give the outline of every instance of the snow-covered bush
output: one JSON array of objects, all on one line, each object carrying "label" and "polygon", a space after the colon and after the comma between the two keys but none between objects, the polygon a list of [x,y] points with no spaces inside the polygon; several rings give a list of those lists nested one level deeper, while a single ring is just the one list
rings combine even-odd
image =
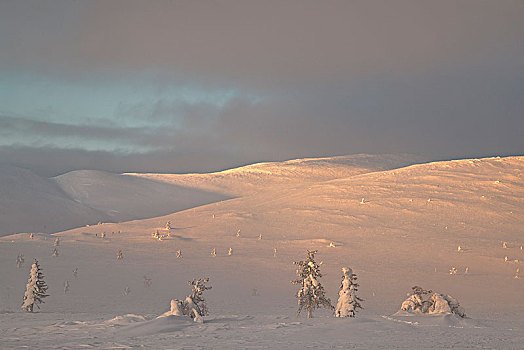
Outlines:
[{"label": "snow-covered bush", "polygon": [[143,278],[144,282],[144,286],[146,287],[150,287],[152,284],[152,279],[146,275],[144,275]]},{"label": "snow-covered bush", "polygon": [[187,283],[193,287],[192,294],[187,296],[185,300],[172,299],[170,310],[159,317],[164,317],[172,315],[179,316],[189,316],[196,322],[203,323],[203,318],[201,317],[208,315],[209,313],[206,303],[202,295],[203,292],[212,288],[213,287],[204,285],[209,281],[209,278],[205,278],[201,279],[195,279]]},{"label": "snow-covered bush", "polygon": [[319,280],[322,276],[319,270],[321,264],[317,264],[314,258],[317,251],[313,251],[307,250],[308,255],[305,261],[294,262],[295,265],[298,265],[296,272],[298,279],[291,282],[295,284],[302,286],[297,293],[298,305],[297,315],[299,315],[303,309],[307,309],[307,317],[311,318],[314,310],[322,306],[328,308],[333,309],[330,299],[325,297],[325,291]]},{"label": "snow-covered bush", "polygon": [[355,317],[355,313],[358,308],[362,309],[360,302],[364,300],[360,298],[356,295],[359,286],[356,282],[357,278],[350,268],[344,267],[342,269],[343,275],[340,289],[338,302],[335,311],[335,317]]},{"label": "snow-covered bush", "polygon": [[30,277],[29,277],[21,308],[28,312],[33,312],[34,307],[35,305],[39,308],[38,304],[43,303],[43,299],[49,295],[45,294],[48,288],[44,280],[44,276],[36,259],[35,258],[30,271]]},{"label": "snow-covered bush", "polygon": [[21,253],[19,253],[17,257],[16,262],[17,268],[21,268],[23,265],[25,260],[23,254]]},{"label": "snow-covered bush", "polygon": [[413,293],[401,304],[401,310],[417,313],[426,314],[433,314],[452,313],[462,317],[466,316],[463,307],[461,307],[457,299],[449,295],[437,293],[430,290],[426,290],[417,286],[412,287]]}]

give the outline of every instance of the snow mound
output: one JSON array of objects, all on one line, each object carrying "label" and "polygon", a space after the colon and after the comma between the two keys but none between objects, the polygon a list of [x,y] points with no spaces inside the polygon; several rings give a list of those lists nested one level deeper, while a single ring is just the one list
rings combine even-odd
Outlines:
[{"label": "snow mound", "polygon": [[119,329],[116,333],[118,335],[129,337],[145,336],[150,335],[175,332],[180,331],[186,328],[197,324],[190,319],[184,316],[178,316],[170,315],[168,316],[162,317],[147,321],[125,326]]},{"label": "snow mound", "polygon": [[125,314],[127,315],[117,316],[112,319],[105,321],[104,324],[109,325],[121,325],[119,326],[132,324],[138,322],[146,321],[146,319],[144,316],[132,314]]},{"label": "snow mound", "polygon": [[438,327],[461,328],[486,328],[482,324],[482,320],[478,320],[460,317],[460,316],[450,313],[444,314],[418,314],[401,310],[392,315],[381,317],[389,321],[420,327]]}]

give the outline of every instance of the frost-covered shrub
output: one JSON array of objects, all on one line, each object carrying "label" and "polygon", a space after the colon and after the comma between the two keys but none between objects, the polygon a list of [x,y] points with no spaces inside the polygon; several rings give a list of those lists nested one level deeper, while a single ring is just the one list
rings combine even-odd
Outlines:
[{"label": "frost-covered shrub", "polygon": [[196,322],[203,323],[203,316],[207,316],[209,313],[206,303],[202,295],[204,291],[212,288],[213,287],[204,285],[209,281],[209,278],[204,278],[202,279],[195,279],[187,283],[193,287],[191,295],[187,296],[185,300],[172,299],[171,304],[170,311],[164,313],[161,317],[172,315],[179,316],[189,316]]},{"label": "frost-covered shrub", "polygon": [[430,290],[425,290],[417,286],[412,287],[413,293],[401,304],[401,310],[424,314],[433,314],[452,313],[462,317],[466,317],[465,310],[460,305],[457,299],[449,295],[437,293]]},{"label": "frost-covered shrub", "polygon": [[33,312],[34,307],[35,305],[39,308],[38,304],[43,303],[43,299],[49,295],[45,294],[48,288],[44,280],[44,276],[36,259],[35,258],[30,271],[30,276],[27,283],[21,308],[28,312]]},{"label": "frost-covered shrub", "polygon": [[16,262],[17,268],[21,268],[23,265],[25,261],[24,257],[22,253],[19,253],[17,257]]},{"label": "frost-covered shrub", "polygon": [[337,305],[335,309],[335,317],[355,317],[355,313],[358,308],[362,309],[360,302],[364,300],[360,298],[356,295],[359,286],[356,282],[357,278],[350,268],[344,267],[342,269],[343,273],[341,285],[339,293],[339,297]]},{"label": "frost-covered shrub", "polygon": [[298,266],[296,273],[299,278],[291,282],[295,284],[302,286],[297,293],[298,305],[297,315],[299,315],[303,309],[307,309],[307,317],[311,319],[313,310],[323,307],[334,309],[329,298],[325,298],[325,291],[319,280],[322,276],[319,270],[321,264],[317,264],[314,258],[317,251],[313,251],[307,250],[308,255],[305,261],[294,262],[294,264]]}]

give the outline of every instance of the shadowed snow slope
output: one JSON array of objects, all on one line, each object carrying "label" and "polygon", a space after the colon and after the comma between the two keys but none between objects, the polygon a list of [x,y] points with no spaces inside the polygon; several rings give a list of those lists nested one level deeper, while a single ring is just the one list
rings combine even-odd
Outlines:
[{"label": "shadowed snow slope", "polygon": [[26,169],[7,166],[0,166],[0,236],[16,232],[54,232],[85,224],[108,220],[108,216],[101,212],[91,208],[70,198],[53,180],[43,178]]},{"label": "shadowed snow slope", "polygon": [[131,176],[98,171],[85,170],[69,172],[54,178],[59,186],[72,198],[90,207],[106,213],[115,221],[146,218],[171,213],[225,199],[225,196],[205,191],[155,181]]},{"label": "shadowed snow slope", "polygon": [[225,199],[224,195],[135,177],[98,171],[75,171],[50,179],[43,178],[28,170],[3,165],[0,169],[0,236],[18,232],[56,232],[71,228],[99,222],[108,222],[138,219],[158,216]]}]

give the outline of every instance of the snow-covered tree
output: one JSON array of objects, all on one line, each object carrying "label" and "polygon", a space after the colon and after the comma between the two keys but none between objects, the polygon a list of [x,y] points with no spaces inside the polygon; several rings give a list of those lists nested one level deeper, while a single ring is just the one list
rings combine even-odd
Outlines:
[{"label": "snow-covered tree", "polygon": [[298,266],[296,272],[298,279],[291,282],[295,284],[302,286],[297,293],[298,305],[297,315],[299,315],[303,309],[307,309],[307,317],[311,318],[314,310],[322,306],[328,308],[333,309],[330,299],[325,297],[325,291],[319,280],[322,276],[319,270],[321,263],[317,264],[315,260],[315,256],[317,250],[312,251],[308,250],[306,260],[293,263]]},{"label": "snow-covered tree", "polygon": [[150,278],[146,275],[143,276],[144,281],[144,285],[147,287],[150,287],[152,284],[152,279]]},{"label": "snow-covered tree", "polygon": [[22,253],[19,253],[17,257],[16,263],[17,267],[17,268],[21,268],[23,265],[25,261],[24,257]]},{"label": "snow-covered tree", "polygon": [[208,315],[209,313],[206,303],[202,295],[204,291],[212,288],[213,287],[204,285],[209,281],[209,278],[204,278],[202,279],[195,279],[187,283],[193,287],[191,295],[187,296],[185,300],[172,299],[170,310],[159,317],[164,317],[172,315],[181,316],[190,316],[196,322],[202,323],[203,321],[202,317]]},{"label": "snow-covered tree", "polygon": [[204,285],[209,281],[209,278],[205,278],[201,279],[193,279],[192,281],[188,281],[188,284],[192,286],[192,295],[187,297],[191,299],[191,305],[192,303],[200,316],[205,316],[209,315],[209,311],[207,305],[203,296],[203,291],[211,289],[213,287]]},{"label": "snow-covered tree", "polygon": [[401,310],[425,314],[430,314],[453,313],[461,317],[465,317],[466,315],[464,309],[460,305],[457,299],[449,295],[437,293],[430,290],[425,290],[418,286],[412,287],[413,293],[401,304]]},{"label": "snow-covered tree", "polygon": [[359,286],[356,282],[357,278],[356,276],[350,268],[344,267],[342,269],[343,275],[340,289],[338,302],[335,311],[335,317],[355,317],[355,313],[358,308],[363,309],[360,302],[364,300],[360,298],[356,295]]},{"label": "snow-covered tree", "polygon": [[46,292],[48,288],[44,280],[44,276],[40,267],[37,260],[34,258],[34,262],[31,267],[30,274],[26,288],[21,308],[28,312],[33,312],[34,307],[35,305],[39,308],[38,304],[43,303],[43,299],[48,296]]}]

